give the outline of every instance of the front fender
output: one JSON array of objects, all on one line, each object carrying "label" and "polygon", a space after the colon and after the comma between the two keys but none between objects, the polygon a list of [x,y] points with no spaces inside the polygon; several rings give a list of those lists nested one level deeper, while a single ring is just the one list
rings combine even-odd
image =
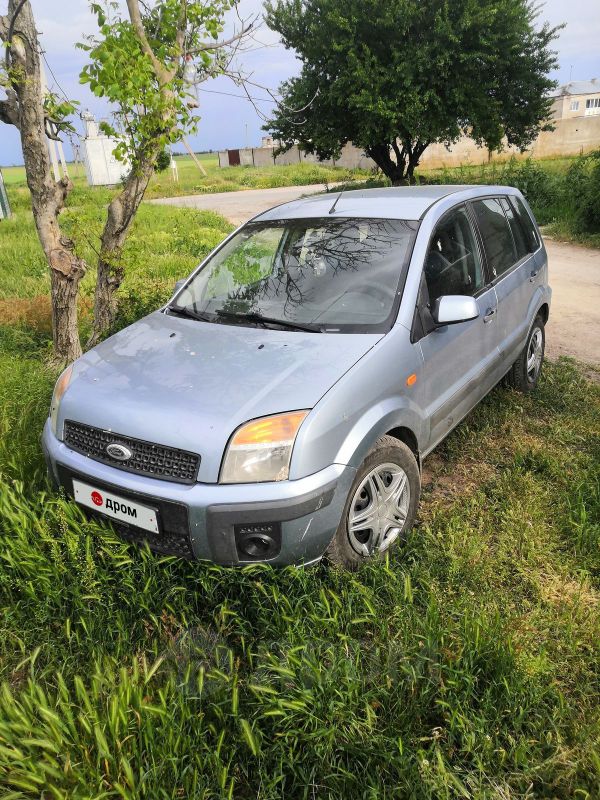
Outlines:
[{"label": "front fender", "polygon": [[[421,447],[428,439],[428,424],[421,412],[424,407],[423,362],[420,344],[411,344],[409,330],[398,324],[328,391],[311,412],[301,427],[295,445],[290,468],[290,480],[316,472],[333,463],[358,467],[379,437],[397,427],[408,427]],[[414,374],[417,378],[407,385],[407,378]]]},{"label": "front fender", "polygon": [[335,463],[352,466],[358,468],[379,438],[394,429],[401,427],[409,429],[414,435],[420,452],[426,438],[425,431],[426,425],[417,408],[407,397],[395,396],[382,401],[374,406],[361,416],[350,429],[342,443],[335,458]]}]

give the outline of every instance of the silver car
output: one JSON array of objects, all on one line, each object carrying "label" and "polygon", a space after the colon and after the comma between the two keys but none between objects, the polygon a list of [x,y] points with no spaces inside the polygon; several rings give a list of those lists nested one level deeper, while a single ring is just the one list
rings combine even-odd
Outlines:
[{"label": "silver car", "polygon": [[417,514],[422,460],[503,377],[525,393],[534,389],[540,376],[551,296],[545,248],[528,205],[516,189],[498,186],[429,186],[353,191],[295,201],[262,213],[233,233],[181,284],[168,304],[95,347],[67,369],[57,382],[43,438],[51,478],[90,513],[108,518],[122,535],[160,552],[232,565],[260,562],[307,565],[323,558],[351,568],[403,541]]}]

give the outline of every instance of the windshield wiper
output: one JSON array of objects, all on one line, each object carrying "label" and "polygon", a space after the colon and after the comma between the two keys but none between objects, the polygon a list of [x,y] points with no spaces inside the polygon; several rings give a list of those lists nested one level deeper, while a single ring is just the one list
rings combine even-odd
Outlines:
[{"label": "windshield wiper", "polygon": [[184,317],[201,321],[206,321],[210,322],[215,320],[212,315],[196,312],[186,307],[171,306],[167,306],[167,312],[175,314]]},{"label": "windshield wiper", "polygon": [[230,319],[241,320],[266,325],[276,325],[286,329],[304,331],[313,333],[318,332],[322,332],[321,326],[298,323],[286,320],[264,316],[256,312],[239,313],[222,310],[216,310],[217,316]]}]

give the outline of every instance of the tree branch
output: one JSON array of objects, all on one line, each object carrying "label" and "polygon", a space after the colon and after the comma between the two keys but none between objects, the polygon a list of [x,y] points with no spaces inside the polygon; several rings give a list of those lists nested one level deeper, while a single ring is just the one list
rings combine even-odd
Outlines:
[{"label": "tree branch", "polygon": [[132,24],[143,51],[150,59],[157,77],[160,83],[164,84],[168,83],[171,78],[161,63],[157,58],[148,41],[141,16],[139,7],[138,0],[127,0],[127,6]]},{"label": "tree branch", "polygon": [[176,34],[176,44],[180,55],[183,55],[183,48],[185,41],[185,33],[187,25],[187,4],[186,0],[181,0],[180,6],[180,10],[177,33]]},{"label": "tree branch", "polygon": [[15,92],[11,89],[6,89],[7,98],[3,100],[0,100],[0,120],[6,124],[14,125],[15,127],[19,128],[20,117],[18,103]]},{"label": "tree branch", "polygon": [[239,40],[248,34],[253,28],[255,24],[255,20],[245,27],[239,32],[231,37],[229,39],[217,42],[204,44],[188,52],[192,55],[202,52],[221,49]]},{"label": "tree branch", "polygon": [[396,162],[399,167],[404,168],[405,158],[405,151],[404,146],[401,152],[398,146],[397,140],[394,138],[391,143],[393,149],[396,156]]}]

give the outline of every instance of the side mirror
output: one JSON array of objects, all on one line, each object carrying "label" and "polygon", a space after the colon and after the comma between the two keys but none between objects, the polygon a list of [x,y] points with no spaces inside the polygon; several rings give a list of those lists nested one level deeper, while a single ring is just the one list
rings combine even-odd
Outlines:
[{"label": "side mirror", "polygon": [[445,295],[436,300],[432,314],[434,321],[437,326],[441,326],[451,324],[455,324],[474,319],[479,316],[479,310],[476,302],[474,298],[469,296],[455,295]]},{"label": "side mirror", "polygon": [[183,278],[183,279],[178,280],[175,284],[173,292],[173,296],[174,295],[184,286],[188,279],[187,278]]}]

